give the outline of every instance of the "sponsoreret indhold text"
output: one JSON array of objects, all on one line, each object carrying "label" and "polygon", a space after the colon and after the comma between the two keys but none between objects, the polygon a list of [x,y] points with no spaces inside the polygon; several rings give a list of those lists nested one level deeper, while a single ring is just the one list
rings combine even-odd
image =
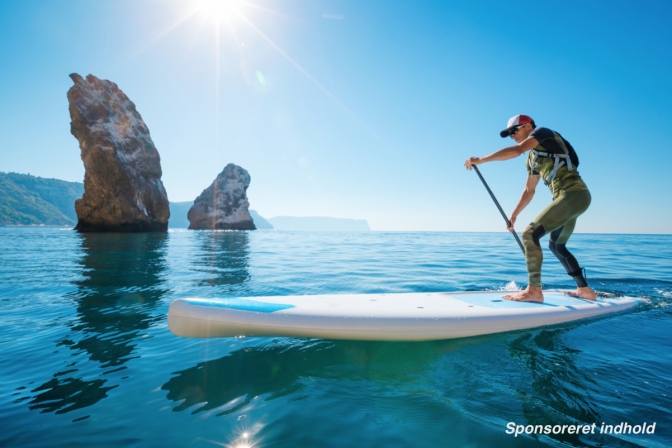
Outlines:
[{"label": "sponsoreret indhold text", "polygon": [[596,428],[598,434],[655,434],[656,423],[648,424],[645,422],[640,425],[633,425],[623,422],[617,425],[607,425],[604,423],[598,428],[595,423],[588,425],[518,425],[514,422],[509,422],[506,426],[506,434],[512,434],[516,437],[522,434],[541,434],[545,435],[556,434],[596,434]]}]

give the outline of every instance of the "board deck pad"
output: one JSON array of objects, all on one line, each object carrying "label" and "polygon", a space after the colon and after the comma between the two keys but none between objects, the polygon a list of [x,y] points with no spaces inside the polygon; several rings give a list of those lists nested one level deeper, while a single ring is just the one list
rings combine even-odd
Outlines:
[{"label": "board deck pad", "polygon": [[401,341],[446,339],[482,335],[562,323],[625,310],[633,307],[640,302],[630,297],[599,298],[594,302],[568,296],[557,290],[546,290],[544,303],[516,302],[501,298],[508,291],[490,291],[443,293],[359,294],[343,294],[209,299],[199,298],[175,299],[168,310],[169,330],[177,336],[207,338],[245,336],[280,336],[362,340],[397,340]]}]

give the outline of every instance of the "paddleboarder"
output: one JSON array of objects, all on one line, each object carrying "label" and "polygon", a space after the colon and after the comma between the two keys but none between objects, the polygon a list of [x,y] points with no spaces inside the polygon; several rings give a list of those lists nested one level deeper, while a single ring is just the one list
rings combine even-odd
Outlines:
[{"label": "paddleboarder", "polygon": [[464,164],[469,171],[473,166],[488,162],[509,160],[529,151],[526,161],[527,177],[524,190],[516,206],[509,219],[508,230],[514,233],[514,226],[518,215],[532,201],[538,183],[541,178],[552,192],[553,200],[532,222],[522,233],[522,237],[528,272],[528,287],[520,292],[503,296],[506,299],[518,301],[543,302],[541,271],[543,256],[539,239],[550,233],[549,247],[576,283],[577,289],[565,294],[590,300],[596,300],[596,295],[588,285],[584,274],[576,259],[566,248],[566,244],[574,229],[578,217],[587,210],[591,201],[590,192],[577,171],[579,160],[572,145],[558,133],[546,128],[537,126],[531,117],[521,114],[510,118],[505,129],[499,133],[502,138],[511,137],[517,144],[502,149],[483,157],[470,157]]}]

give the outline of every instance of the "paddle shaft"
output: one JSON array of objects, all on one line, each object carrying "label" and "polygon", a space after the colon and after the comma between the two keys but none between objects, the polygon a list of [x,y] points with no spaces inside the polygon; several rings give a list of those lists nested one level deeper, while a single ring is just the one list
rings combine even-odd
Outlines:
[{"label": "paddle shaft", "polygon": [[[491,197],[500,212],[506,223],[508,227],[511,227],[511,223],[500,205],[480,172],[476,165],[472,165],[472,166],[478,175]],[[511,232],[514,237],[524,254],[525,254],[524,248],[515,230]]]}]

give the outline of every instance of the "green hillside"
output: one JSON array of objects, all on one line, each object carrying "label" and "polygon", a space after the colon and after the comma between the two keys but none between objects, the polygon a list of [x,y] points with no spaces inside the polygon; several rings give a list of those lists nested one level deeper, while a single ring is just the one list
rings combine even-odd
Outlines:
[{"label": "green hillside", "polygon": [[83,183],[70,182],[54,179],[46,179],[29,175],[13,173],[0,173],[0,225],[75,225],[77,220],[74,208],[74,201],[83,195]]}]

